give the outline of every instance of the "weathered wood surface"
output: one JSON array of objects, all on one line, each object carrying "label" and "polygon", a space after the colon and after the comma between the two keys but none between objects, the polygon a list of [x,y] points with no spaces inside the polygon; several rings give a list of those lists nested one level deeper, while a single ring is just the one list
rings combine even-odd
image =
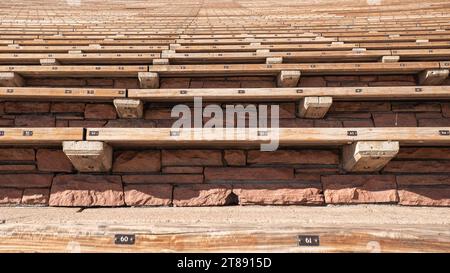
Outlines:
[{"label": "weathered wood surface", "polygon": [[[357,206],[323,207],[240,207],[206,208],[159,208],[89,209],[77,213],[77,208],[2,208],[4,223],[0,225],[0,252],[200,252],[440,252],[450,252],[450,231],[448,219],[448,208],[421,208],[361,205]],[[320,246],[298,246],[298,235],[319,235]],[[133,234],[137,237],[134,245],[115,245],[114,240],[115,234]]]}]

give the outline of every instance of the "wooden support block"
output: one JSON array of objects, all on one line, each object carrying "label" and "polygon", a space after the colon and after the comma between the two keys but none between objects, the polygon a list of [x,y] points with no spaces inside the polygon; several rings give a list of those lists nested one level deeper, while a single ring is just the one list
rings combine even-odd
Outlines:
[{"label": "wooden support block", "polygon": [[331,42],[331,45],[334,46],[340,45],[344,45],[344,42],[340,41],[334,41],[336,42]]},{"label": "wooden support block", "polygon": [[261,43],[259,42],[254,42],[249,44],[251,45],[249,46],[261,46]]},{"label": "wooden support block", "polygon": [[316,119],[323,118],[326,114],[331,106],[333,101],[332,97],[305,97],[300,101],[299,106],[299,117],[306,118],[314,118]]},{"label": "wooden support block", "polygon": [[399,141],[357,141],[359,142],[344,146],[342,155],[343,163],[343,167],[346,171],[353,172],[373,172],[381,170],[392,158],[396,156],[399,151]]},{"label": "wooden support block", "polygon": [[81,50],[70,50],[69,49],[68,54],[81,54],[84,52]]},{"label": "wooden support block", "polygon": [[437,69],[435,70],[428,70],[422,71],[419,75],[419,84],[422,85],[439,85],[443,83],[449,76],[449,70],[447,69]]},{"label": "wooden support block", "polygon": [[20,48],[20,45],[18,44],[9,44],[6,46],[13,48]]},{"label": "wooden support block", "polygon": [[153,65],[168,65],[169,63],[169,59],[165,59],[167,58],[163,59],[153,59]]},{"label": "wooden support block", "polygon": [[381,58],[381,62],[384,63],[392,63],[399,62],[400,60],[400,56],[384,56]]},{"label": "wooden support block", "polygon": [[142,118],[143,116],[143,103],[141,100],[135,99],[114,99],[113,103],[115,107],[120,118]]},{"label": "wooden support block", "polygon": [[152,89],[159,88],[159,75],[158,73],[148,72],[139,72],[138,74],[138,78],[140,83],[140,87],[145,89],[146,88]]},{"label": "wooden support block", "polygon": [[256,52],[257,55],[264,55],[270,53],[270,50],[268,49],[257,49]]},{"label": "wooden support block", "polygon": [[43,59],[40,59],[40,64],[46,66],[51,66],[60,65],[60,63],[54,58],[47,58]]},{"label": "wooden support block", "polygon": [[283,63],[283,57],[270,57],[266,58],[266,64],[279,64]]},{"label": "wooden support block", "polygon": [[420,39],[416,40],[416,43],[429,43],[429,40],[427,39]]},{"label": "wooden support block", "polygon": [[355,52],[364,52],[368,50],[365,48],[353,48],[352,51]]},{"label": "wooden support block", "polygon": [[174,50],[163,50],[161,53],[161,58],[164,59],[168,59],[171,54],[175,54],[177,52]]},{"label": "wooden support block", "polygon": [[[99,44],[89,44],[89,47],[92,48],[100,49],[101,47],[101,45]],[[105,40],[107,40],[106,38]]]},{"label": "wooden support block", "polygon": [[277,77],[277,86],[280,87],[296,87],[300,79],[301,73],[300,71],[294,70],[283,70],[285,71],[280,71],[280,72]]},{"label": "wooden support block", "polygon": [[181,45],[179,44],[170,44],[169,47],[170,50],[175,51],[177,50],[175,49],[181,47]]},{"label": "wooden support block", "polygon": [[14,72],[0,72],[0,87],[17,87],[24,86],[24,79],[18,74]]},{"label": "wooden support block", "polygon": [[110,170],[112,166],[112,161],[113,149],[107,144],[103,142],[95,141],[63,141],[63,150],[66,155],[72,163],[77,170],[81,172],[105,172]]}]

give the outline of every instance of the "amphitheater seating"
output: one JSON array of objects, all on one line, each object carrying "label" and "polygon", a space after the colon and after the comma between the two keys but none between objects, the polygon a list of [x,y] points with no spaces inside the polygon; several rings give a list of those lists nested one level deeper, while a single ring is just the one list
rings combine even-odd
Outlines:
[{"label": "amphitheater seating", "polygon": [[[97,204],[86,200],[105,200],[95,190],[87,189],[93,196],[80,201],[78,192],[60,202],[43,202],[47,204],[71,206],[161,205],[152,194],[154,184],[178,188],[184,182],[194,196],[207,196],[199,188],[212,186],[207,177],[207,169],[222,168],[224,177],[240,168],[252,173],[266,167],[272,176],[274,170],[289,187],[314,184],[321,199],[313,204],[340,203],[398,203],[402,204],[448,206],[450,127],[450,6],[444,1],[412,2],[387,0],[378,5],[342,0],[306,4],[301,1],[229,1],[113,1],[83,1],[78,7],[68,8],[64,1],[50,0],[51,8],[42,7],[38,1],[16,1],[17,5],[0,4],[0,147],[21,156],[23,145],[33,150],[23,165],[0,156],[0,175],[15,171],[73,176],[94,172],[93,179],[107,179],[106,183],[98,182],[102,193],[119,176],[121,195],[124,187],[134,187],[131,176],[140,181],[142,196],[151,196],[144,200]],[[278,132],[281,147],[295,151],[271,161],[252,158],[249,151],[270,140],[274,129],[248,129],[254,138],[248,139],[239,131],[234,139],[222,139],[220,130],[196,129],[205,138],[199,138],[187,129],[173,130],[170,109],[176,103],[192,104],[195,97],[220,105],[253,102],[283,105],[281,120],[288,122]],[[407,174],[427,176],[413,181],[411,188],[426,188],[412,197],[393,193],[386,200],[370,193],[384,190],[387,175],[396,191],[405,186],[399,182]],[[342,186],[346,192],[359,192],[349,197],[329,198],[325,180],[327,175],[342,175],[346,179]],[[362,182],[355,186],[347,176],[355,171],[382,181],[367,186]],[[307,159],[288,161],[300,149],[308,149]],[[253,180],[271,196],[272,192],[263,177]],[[181,152],[198,149],[164,159],[162,150]],[[20,169],[30,161],[42,162],[26,170]],[[219,177],[218,181],[233,184],[231,180]],[[440,177],[428,177],[421,169]],[[63,191],[77,191],[64,185]],[[269,198],[264,204],[279,202]],[[202,155],[203,149],[215,155]],[[292,204],[305,203],[296,199]]]}]

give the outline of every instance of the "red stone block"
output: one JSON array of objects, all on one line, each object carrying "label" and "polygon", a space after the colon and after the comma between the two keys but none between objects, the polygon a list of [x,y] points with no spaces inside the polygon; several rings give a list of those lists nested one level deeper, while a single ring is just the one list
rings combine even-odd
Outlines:
[{"label": "red stone block", "polygon": [[46,149],[39,149],[36,154],[37,164],[39,170],[47,172],[73,172],[73,165],[62,150]]},{"label": "red stone block", "polygon": [[111,104],[87,104],[85,108],[85,118],[88,119],[94,119],[98,120],[107,119],[116,119],[116,111],[113,105]]},{"label": "red stone block", "polygon": [[232,166],[242,166],[246,165],[246,156],[245,151],[241,150],[225,150],[224,153],[224,159],[227,165]]},{"label": "red stone block", "polygon": [[272,164],[276,165],[295,164],[339,164],[339,156],[336,151],[324,150],[279,150],[271,152],[264,152],[262,151],[252,150],[248,151],[247,160],[247,164],[271,165]]},{"label": "red stone block", "polygon": [[51,108],[51,112],[54,113],[83,113],[85,110],[85,104],[83,103],[70,103],[62,102],[58,103],[54,102],[56,103],[52,103]]},{"label": "red stone block", "polygon": [[134,185],[128,185],[124,186],[125,205],[130,206],[167,206],[171,205],[172,201],[172,186],[167,184],[141,185],[136,184]]},{"label": "red stone block", "polygon": [[222,182],[245,181],[281,181],[292,180],[294,177],[294,171],[292,168],[284,167],[260,167],[250,168],[228,167],[222,167],[224,168],[216,167],[206,167],[204,173],[206,182]]},{"label": "red stone block", "polygon": [[22,195],[22,191],[21,189],[11,188],[0,188],[0,205],[17,205],[21,203]]},{"label": "red stone block", "polygon": [[415,127],[417,126],[417,122],[414,114],[412,113],[373,113],[373,120],[374,118],[375,127]]},{"label": "red stone block", "polygon": [[0,161],[34,161],[35,159],[35,152],[33,149],[23,148],[4,148],[0,149]]},{"label": "red stone block", "polygon": [[398,202],[395,176],[387,175],[328,175],[322,177],[322,182],[325,198],[325,202],[329,204],[367,203],[391,203]]},{"label": "red stone block", "polygon": [[53,175],[47,174],[0,174],[0,188],[3,187],[27,188],[46,188],[51,186],[52,182]]},{"label": "red stone block", "polygon": [[129,172],[159,172],[161,168],[160,151],[152,150],[148,150],[146,151],[124,151],[116,152],[114,161],[113,166],[113,172],[120,172],[124,173]]},{"label": "red stone block", "polygon": [[15,119],[15,126],[18,127],[55,127],[55,117],[51,116],[43,115],[17,115]]},{"label": "red stone block", "polygon": [[107,206],[124,206],[124,197],[122,183],[120,176],[106,175],[61,175],[55,177],[52,184],[49,205],[52,206],[62,206],[66,207],[79,206],[84,207]]},{"label": "red stone block", "polygon": [[291,184],[237,184],[233,186],[233,193],[237,195],[239,200],[240,205],[324,205],[324,197],[320,188],[311,186]]},{"label": "red stone block", "polygon": [[5,105],[5,113],[13,114],[32,113],[48,113],[50,109],[50,103],[44,102],[6,102]]},{"label": "red stone block", "polygon": [[222,206],[227,205],[236,204],[236,200],[232,194],[231,186],[229,185],[213,184],[215,185],[199,184],[193,184],[195,185],[177,186],[174,188],[173,201],[174,206]]},{"label": "red stone block", "polygon": [[218,150],[185,150],[162,150],[162,165],[165,166],[223,166],[222,157],[222,151]]}]

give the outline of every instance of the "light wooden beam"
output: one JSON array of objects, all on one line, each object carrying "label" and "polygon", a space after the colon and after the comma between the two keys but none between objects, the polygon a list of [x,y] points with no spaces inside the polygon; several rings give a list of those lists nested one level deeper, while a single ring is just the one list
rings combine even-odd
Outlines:
[{"label": "light wooden beam", "polygon": [[114,99],[113,103],[115,107],[120,118],[142,118],[143,116],[143,103],[141,100],[135,99]]},{"label": "light wooden beam", "polygon": [[107,144],[103,142],[95,141],[63,141],[63,150],[66,155],[72,163],[77,170],[81,172],[105,172],[110,170],[112,166],[112,161],[113,149]]},{"label": "light wooden beam", "polygon": [[396,156],[399,151],[399,141],[359,141],[352,144],[343,146],[342,164],[344,169],[349,172],[373,172],[381,170],[392,158]]},{"label": "light wooden beam", "polygon": [[384,56],[381,58],[381,62],[384,63],[392,63],[399,62],[400,60],[400,56]]},{"label": "light wooden beam", "polygon": [[[205,101],[298,101],[306,97],[333,97],[333,100],[405,100],[428,99],[450,99],[450,86],[393,86],[385,87],[382,86],[378,87],[310,87],[288,88],[215,88],[151,89],[128,89],[128,98],[140,99],[146,101],[187,101],[191,100],[195,97],[201,97]],[[3,89],[0,89],[1,94]]]},{"label": "light wooden beam", "polygon": [[148,88],[152,89],[155,88],[159,88],[159,75],[158,73],[148,72],[139,72],[138,74],[138,78],[140,83],[140,87],[143,88]]},{"label": "light wooden beam", "polygon": [[18,73],[12,72],[0,72],[0,87],[17,87],[24,86],[25,82],[23,78]]},{"label": "light wooden beam", "polygon": [[190,145],[209,146],[214,145],[237,146],[241,145],[250,146],[257,146],[262,143],[267,143],[272,139],[278,139],[280,145],[302,146],[307,145],[345,145],[360,141],[397,141],[404,145],[450,145],[450,127],[386,127],[382,128],[280,128],[276,129],[252,128],[205,128],[201,129],[143,128],[88,128],[86,138],[90,141],[104,141],[112,145],[162,145],[177,146]]},{"label": "light wooden beam", "polygon": [[270,57],[266,58],[266,64],[279,64],[283,63],[283,57]]},{"label": "light wooden beam", "polygon": [[39,60],[41,65],[46,66],[51,66],[60,65],[60,63],[57,59],[53,58],[44,58],[46,59],[41,59]]},{"label": "light wooden beam", "polygon": [[153,65],[168,65],[169,63],[169,59],[165,58],[163,59],[153,59]]},{"label": "light wooden beam", "polygon": [[331,97],[304,97],[299,103],[298,109],[298,113],[299,117],[306,118],[308,118],[319,119],[324,117],[328,111],[332,104],[333,98]]},{"label": "light wooden beam", "polygon": [[280,71],[280,72],[277,77],[277,86],[280,87],[296,87],[300,79],[301,73],[300,71],[295,71],[287,70],[285,71]]},{"label": "light wooden beam", "polygon": [[419,84],[424,85],[439,85],[443,83],[449,76],[449,70],[447,69],[437,69],[435,70],[426,70],[420,73],[419,76]]}]

